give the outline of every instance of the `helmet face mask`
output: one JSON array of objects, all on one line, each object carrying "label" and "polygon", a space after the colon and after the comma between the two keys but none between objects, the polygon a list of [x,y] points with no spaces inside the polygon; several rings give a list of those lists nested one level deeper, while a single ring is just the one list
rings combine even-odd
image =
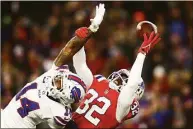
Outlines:
[{"label": "helmet face mask", "polygon": [[126,85],[129,77],[129,71],[125,69],[122,69],[116,72],[114,72],[108,77],[109,83],[110,81],[111,86],[114,86],[112,88],[119,91],[122,87]]},{"label": "helmet face mask", "polygon": [[[47,96],[50,96],[55,99],[59,100],[60,103],[64,105],[67,105],[78,102],[85,93],[83,89],[84,88],[81,88],[80,84],[77,84],[79,83],[73,81],[68,78],[69,74],[66,73],[60,72],[58,72],[56,76],[53,77],[52,82],[52,87],[49,87],[47,92]],[[73,74],[71,73],[70,73],[71,76]]]},{"label": "helmet face mask", "polygon": [[62,76],[58,75],[56,76],[55,76],[53,80],[53,84],[58,90],[62,89],[62,88],[63,84],[62,86],[63,80]]},{"label": "helmet face mask", "polygon": [[[110,88],[117,90],[119,93],[123,87],[127,84],[129,77],[129,71],[125,69],[122,69],[116,72],[114,72],[108,77],[109,83]],[[141,78],[138,84],[138,87],[135,93],[136,99],[139,100],[142,98],[145,88],[145,85],[142,78]]]}]

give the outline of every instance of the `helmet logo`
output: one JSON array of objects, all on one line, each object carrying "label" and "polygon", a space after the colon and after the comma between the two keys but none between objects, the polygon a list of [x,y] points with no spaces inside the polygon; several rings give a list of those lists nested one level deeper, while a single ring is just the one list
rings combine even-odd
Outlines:
[{"label": "helmet logo", "polygon": [[79,88],[75,87],[73,87],[71,91],[72,98],[76,101],[74,102],[79,102],[81,96],[81,92]]},{"label": "helmet logo", "polygon": [[76,82],[83,87],[83,88],[86,93],[86,86],[84,82],[78,77],[73,75],[69,75],[68,78],[68,79]]}]

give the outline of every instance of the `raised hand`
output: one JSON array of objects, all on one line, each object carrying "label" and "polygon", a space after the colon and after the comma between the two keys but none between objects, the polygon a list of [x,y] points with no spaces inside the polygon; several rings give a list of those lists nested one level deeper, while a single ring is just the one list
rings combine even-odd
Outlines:
[{"label": "raised hand", "polygon": [[146,33],[143,34],[144,40],[141,46],[138,51],[140,53],[145,54],[145,55],[149,53],[149,52],[161,39],[159,34],[157,33],[156,35],[155,32],[151,32],[150,37],[149,35],[149,39],[146,34]]},{"label": "raised hand", "polygon": [[89,20],[91,21],[91,24],[89,28],[92,32],[96,32],[98,30],[99,26],[101,23],[103,19],[105,13],[105,9],[104,4],[98,4],[100,5],[96,6],[96,13],[94,18]]}]

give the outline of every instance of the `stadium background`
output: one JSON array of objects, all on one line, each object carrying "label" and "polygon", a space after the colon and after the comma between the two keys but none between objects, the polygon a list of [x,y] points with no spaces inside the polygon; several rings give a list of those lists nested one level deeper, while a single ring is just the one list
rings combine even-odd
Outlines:
[{"label": "stadium background", "polygon": [[[102,74],[107,76],[112,72],[121,68],[126,68],[131,67],[135,59],[137,49],[142,42],[136,38],[136,24],[140,21],[145,19],[154,22],[158,27],[158,29],[161,34],[162,40],[146,59],[143,71],[143,76],[146,86],[146,91],[140,106],[140,111],[137,117],[124,123],[120,127],[134,128],[137,127],[143,128],[148,127],[161,127],[159,128],[170,127],[178,128],[187,127],[193,127],[193,107],[192,88],[193,84],[192,80],[192,63],[193,59],[192,55],[193,39],[193,2],[139,2],[126,1],[128,2],[105,2],[106,10],[105,17],[99,30],[86,44],[87,60],[89,66],[94,74]],[[34,2],[1,2],[1,93],[1,108],[4,108],[15,94],[28,82],[34,79],[50,68],[53,60],[62,48],[63,44],[67,42],[72,37],[75,30],[82,26],[90,26],[89,20],[93,15],[97,2]],[[38,127],[47,127],[43,124]]]}]

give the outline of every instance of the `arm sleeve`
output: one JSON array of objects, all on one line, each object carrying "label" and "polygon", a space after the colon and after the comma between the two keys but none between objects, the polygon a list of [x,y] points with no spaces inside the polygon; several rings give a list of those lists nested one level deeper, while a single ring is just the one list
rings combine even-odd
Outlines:
[{"label": "arm sleeve", "polygon": [[88,67],[86,63],[86,55],[84,49],[84,47],[82,47],[73,57],[73,65],[77,73],[83,80],[87,87],[87,88],[90,87],[91,83],[92,85],[93,79],[93,75],[91,71]]},{"label": "arm sleeve", "polygon": [[119,121],[121,121],[122,118],[128,113],[130,109],[130,105],[131,105],[135,97],[135,91],[137,90],[139,82],[141,81],[141,76],[143,65],[145,59],[145,55],[141,53],[140,52],[137,56],[137,57],[131,69],[129,79],[126,86],[122,89],[118,99],[117,110],[116,114]]}]

